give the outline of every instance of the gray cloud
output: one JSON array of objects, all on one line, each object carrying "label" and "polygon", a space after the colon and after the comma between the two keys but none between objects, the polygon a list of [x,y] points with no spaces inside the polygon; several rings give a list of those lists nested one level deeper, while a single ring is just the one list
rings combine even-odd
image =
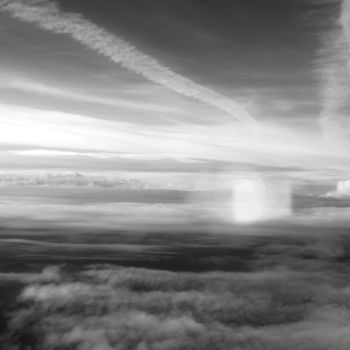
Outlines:
[{"label": "gray cloud", "polygon": [[134,179],[130,180],[123,178],[115,179],[117,178],[111,179],[105,176],[91,175],[86,175],[76,172],[55,172],[53,173],[4,173],[0,174],[0,186],[62,186],[85,187],[93,187],[110,188],[114,187],[125,188],[143,188],[147,186],[141,182]]},{"label": "gray cloud", "polygon": [[56,172],[42,172],[0,173],[0,187],[16,187],[20,186],[57,187],[79,187],[102,188],[129,189],[148,189],[181,190],[199,190],[200,186],[193,182],[187,185],[186,181],[179,176],[179,180],[169,176],[149,176],[140,174],[110,175],[109,176],[96,174],[67,171]]}]

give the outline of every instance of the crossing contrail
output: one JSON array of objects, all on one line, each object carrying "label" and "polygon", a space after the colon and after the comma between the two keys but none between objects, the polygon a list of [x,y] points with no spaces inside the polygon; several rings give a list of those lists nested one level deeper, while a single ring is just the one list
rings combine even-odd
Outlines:
[{"label": "crossing contrail", "polygon": [[79,14],[64,12],[61,10],[56,2],[48,0],[0,0],[0,10],[8,13],[12,16],[26,22],[33,23],[38,27],[59,34],[66,34],[76,41],[94,51],[108,58],[112,61],[131,71],[141,75],[150,81],[163,86],[184,96],[190,97],[215,107],[243,123],[251,125],[255,125],[256,121],[241,104],[208,88],[205,87],[181,75],[176,73],[169,68],[162,64],[156,59],[144,53],[131,44],[91,22]]}]

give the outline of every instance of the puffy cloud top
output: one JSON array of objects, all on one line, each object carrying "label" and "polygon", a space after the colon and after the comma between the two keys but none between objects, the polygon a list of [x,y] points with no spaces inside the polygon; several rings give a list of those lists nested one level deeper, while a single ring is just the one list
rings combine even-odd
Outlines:
[{"label": "puffy cloud top", "polygon": [[336,190],[334,191],[328,192],[326,195],[326,197],[344,198],[350,198],[350,180],[342,180],[337,183]]}]

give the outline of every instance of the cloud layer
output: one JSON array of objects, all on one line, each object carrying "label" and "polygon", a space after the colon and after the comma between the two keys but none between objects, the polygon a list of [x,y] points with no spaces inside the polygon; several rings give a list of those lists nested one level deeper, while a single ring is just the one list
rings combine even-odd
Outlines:
[{"label": "cloud layer", "polygon": [[[63,187],[90,187],[132,189],[152,188],[157,187],[156,184],[148,184],[134,178],[131,179],[119,177],[110,177],[95,175],[83,174],[76,172],[51,172],[49,173],[0,173],[0,187],[17,186],[40,186]],[[162,188],[160,183],[158,187]]]},{"label": "cloud layer", "polygon": [[[77,274],[48,267],[36,280],[30,279],[20,295],[17,310],[12,312],[9,328],[16,345],[25,344],[40,349],[123,349],[151,350],[178,349],[212,349],[215,343],[215,349],[244,349],[248,350],[263,349],[293,349],[297,348],[310,349],[348,348],[350,340],[346,332],[349,315],[349,287],[343,283],[334,284],[334,278],[322,274],[291,271],[265,271],[245,273],[178,273],[103,265],[91,267]],[[328,248],[321,245],[315,252]],[[322,258],[328,260],[333,255]]]}]

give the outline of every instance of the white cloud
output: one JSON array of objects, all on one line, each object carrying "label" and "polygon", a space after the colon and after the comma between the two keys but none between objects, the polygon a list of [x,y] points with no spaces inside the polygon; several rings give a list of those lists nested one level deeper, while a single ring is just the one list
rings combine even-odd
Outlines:
[{"label": "white cloud", "polygon": [[259,130],[253,133],[236,123],[209,126],[205,125],[190,125],[186,124],[167,126],[155,126],[148,128],[132,124],[97,119],[75,114],[53,111],[47,111],[4,104],[0,104],[0,139],[2,144],[7,146],[0,153],[3,163],[23,162],[23,156],[30,158],[32,168],[39,168],[48,157],[62,168],[66,167],[68,157],[77,159],[77,168],[87,160],[82,158],[90,157],[89,162],[100,162],[104,159],[111,159],[119,157],[126,160],[170,160],[180,162],[192,161],[195,159],[219,162],[235,162],[283,168],[298,167],[308,169],[319,169],[324,168],[340,170],[349,168],[347,145],[335,143],[326,143],[318,133],[287,128],[266,123],[259,125]]},{"label": "white cloud", "polygon": [[61,281],[60,268],[57,266],[49,266],[44,268],[41,273],[26,273],[4,272],[0,273],[0,282],[16,281],[27,284],[35,283],[33,284],[42,283],[57,283]]},{"label": "white cloud", "polygon": [[[342,0],[334,2],[334,6],[339,6],[340,17],[333,21],[333,29],[324,36],[323,40],[324,44],[317,62],[321,85],[322,107],[320,122],[326,137],[333,137],[334,132],[338,137],[341,133],[341,129],[338,124],[340,113],[340,108],[349,100],[350,94],[350,61],[349,57],[350,49],[350,0]],[[333,1],[328,1],[325,3],[333,3]]]},{"label": "white cloud", "polygon": [[342,198],[350,198],[350,180],[342,180],[337,183],[336,189],[337,190],[328,192],[325,196],[327,197]]}]

